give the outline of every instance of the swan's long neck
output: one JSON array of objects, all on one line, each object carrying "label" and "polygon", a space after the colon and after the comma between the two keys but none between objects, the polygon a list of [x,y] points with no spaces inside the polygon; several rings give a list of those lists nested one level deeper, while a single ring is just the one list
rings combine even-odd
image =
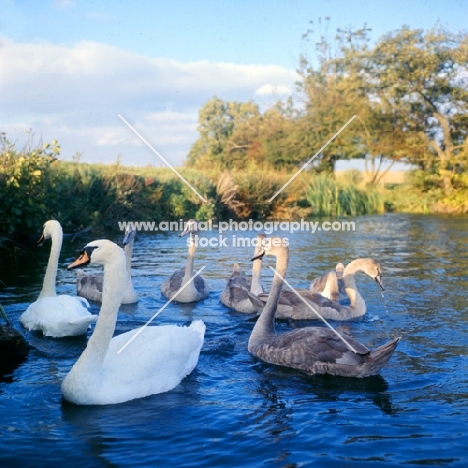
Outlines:
[{"label": "swan's long neck", "polygon": [[350,306],[357,314],[364,315],[366,311],[366,306],[364,300],[358,291],[356,285],[354,277],[354,272],[351,273],[347,271],[346,266],[344,273],[343,280],[346,294],[347,294],[350,300]]},{"label": "swan's long neck", "polygon": [[[195,234],[191,233],[190,234],[190,240],[189,244],[188,257],[185,270],[185,274],[183,280],[182,285],[184,285],[188,282],[189,282],[193,275],[193,268],[196,249],[196,241]],[[193,286],[193,281],[192,284]]]},{"label": "swan's long neck", "polygon": [[249,340],[249,349],[268,337],[276,334],[274,320],[279,298],[283,284],[281,277],[285,278],[288,264],[288,252],[287,248],[283,248],[278,252],[276,264],[276,270],[278,274],[275,273],[268,299],[264,307],[262,312],[255,325]]},{"label": "swan's long neck", "polygon": [[109,264],[104,267],[104,274],[102,298],[102,304],[93,334],[88,341],[86,348],[74,366],[75,371],[84,372],[82,367],[86,367],[86,375],[94,375],[98,376],[102,366],[115,330],[117,315],[123,295],[125,282],[125,277],[122,273],[124,270],[124,259],[123,255],[121,259],[113,264]]},{"label": "swan's long neck", "polygon": [[343,272],[344,275],[348,274],[352,275],[359,271],[362,271],[362,264],[361,259],[356,259],[347,264]]},{"label": "swan's long neck", "polygon": [[131,264],[133,249],[134,240],[132,239],[124,248],[126,263],[126,270],[129,275],[131,274]]},{"label": "swan's long neck", "polygon": [[250,290],[253,294],[257,295],[263,292],[263,289],[261,285],[261,280],[260,282],[261,276],[262,260],[261,258],[253,261],[252,270],[251,288]]},{"label": "swan's long neck", "polygon": [[[333,271],[325,275],[325,285],[322,290],[321,294],[326,297],[332,297],[339,292],[339,288],[338,279],[336,274],[337,273]],[[323,284],[323,277],[318,280]]]},{"label": "swan's long neck", "polygon": [[131,265],[134,239],[132,239],[124,248],[125,257],[126,269],[126,286],[127,290],[128,288],[132,289],[133,287],[131,277]]},{"label": "swan's long neck", "polygon": [[56,296],[56,279],[57,275],[59,258],[61,250],[63,238],[62,231],[57,230],[52,233],[51,238],[51,248],[48,262],[43,282],[43,286],[39,298]]}]

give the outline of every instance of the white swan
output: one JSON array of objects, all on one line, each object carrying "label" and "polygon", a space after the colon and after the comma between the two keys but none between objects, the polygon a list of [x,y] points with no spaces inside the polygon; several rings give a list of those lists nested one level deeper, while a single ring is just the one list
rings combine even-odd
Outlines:
[{"label": "white swan", "polygon": [[[263,293],[263,288],[260,281],[262,262],[261,257],[253,261],[252,270],[252,275],[251,279],[247,278],[244,271],[240,271],[238,264],[236,263],[231,277],[227,279],[227,283],[220,297],[220,302],[226,306],[238,312],[247,313],[255,313],[256,309],[253,305],[244,288],[250,289],[250,292],[257,295]],[[255,244],[256,248],[253,256],[260,254],[261,244],[266,235],[260,234],[256,236]]]},{"label": "white swan", "polygon": [[21,324],[28,330],[42,331],[44,336],[55,337],[75,336],[84,334],[88,330],[90,323],[96,320],[97,316],[90,313],[85,306],[89,305],[86,299],[68,295],[56,295],[56,281],[58,262],[62,244],[63,234],[60,223],[55,220],[49,220],[44,225],[43,233],[38,242],[39,246],[46,239],[52,238],[52,245],[46,271],[43,282],[43,288],[37,300],[31,304],[20,317]]},{"label": "white swan", "polygon": [[[298,369],[310,375],[319,374],[328,374],[352,377],[365,377],[378,374],[381,368],[386,365],[401,338],[399,337],[371,351],[348,334],[341,333],[342,337],[353,347],[351,348],[336,335],[331,329],[322,327],[308,327],[295,329],[276,336],[275,327],[275,314],[287,268],[289,251],[280,238],[273,237],[270,244],[266,244],[263,254],[276,256],[276,272],[268,300],[252,331],[248,344],[248,349],[250,353],[268,363]],[[279,239],[280,243],[273,240]]]},{"label": "white swan", "polygon": [[61,387],[64,398],[73,403],[83,405],[92,405],[113,404],[168,391],[177,386],[196,366],[204,339],[205,325],[201,320],[193,321],[189,327],[171,325],[167,326],[147,326],[127,332],[112,338],[125,283],[125,258],[123,250],[111,241],[105,240],[97,240],[87,244],[79,258],[67,267],[71,269],[91,263],[104,265],[104,282],[102,304],[97,323],[85,349],[64,380]]},{"label": "white swan", "polygon": [[[294,292],[290,290],[283,290],[280,296],[276,314],[276,319],[311,320],[320,320],[317,315],[308,304],[308,303],[326,319],[341,321],[352,320],[363,316],[366,312],[366,304],[356,287],[354,276],[357,267],[375,280],[380,287],[382,291],[384,290],[380,266],[377,262],[372,259],[361,259],[350,263],[344,270],[343,280],[345,292],[351,302],[349,306],[330,300],[318,293],[312,292],[308,290],[298,289],[295,291],[304,299],[302,299]],[[267,302],[269,293],[263,293],[256,296],[249,294],[249,297],[259,313],[263,304]]]},{"label": "white swan", "polygon": [[[138,297],[133,286],[131,272],[131,264],[134,240],[136,235],[136,230],[130,227],[127,227],[124,237],[123,242],[126,261],[126,266],[127,278],[124,290],[124,294],[122,300],[122,304],[133,304],[138,302]],[[82,270],[77,270],[77,295],[98,302],[102,302],[102,296],[103,274],[87,274]]]},{"label": "white swan", "polygon": [[[209,290],[206,282],[199,274],[192,280],[191,280],[194,275],[194,260],[198,239],[198,224],[196,220],[192,219],[188,221],[184,230],[179,236],[180,238],[190,233],[188,256],[186,266],[174,272],[172,276],[166,279],[161,286],[161,293],[170,300],[177,294],[176,302],[187,303],[195,302],[203,300],[208,296]],[[185,288],[178,294],[181,288]]]}]

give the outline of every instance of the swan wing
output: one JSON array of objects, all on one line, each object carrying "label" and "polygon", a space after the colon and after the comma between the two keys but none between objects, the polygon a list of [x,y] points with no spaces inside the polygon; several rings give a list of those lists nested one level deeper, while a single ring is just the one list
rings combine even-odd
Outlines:
[{"label": "swan wing", "polygon": [[354,353],[335,333],[328,329],[319,327],[307,327],[300,329],[296,329],[268,340],[268,342],[259,345],[256,354],[262,359],[268,362],[308,370],[318,364],[329,364],[355,366],[363,363],[370,350],[348,334],[340,333],[358,353]]},{"label": "swan wing", "polygon": [[177,386],[183,378],[192,372],[198,362],[200,351],[204,341],[205,326],[202,321],[195,321],[189,327],[172,325],[165,326],[143,327],[117,336],[112,339],[103,364],[102,373],[103,388],[102,392],[105,402],[114,403],[133,399],[168,391]]},{"label": "swan wing", "polygon": [[73,336],[85,334],[90,324],[97,319],[97,316],[90,313],[85,306],[89,305],[86,299],[73,296],[61,295],[60,296],[46,297],[39,299],[30,305],[20,318],[22,325],[29,330],[37,330],[42,331],[45,336],[56,337]]}]

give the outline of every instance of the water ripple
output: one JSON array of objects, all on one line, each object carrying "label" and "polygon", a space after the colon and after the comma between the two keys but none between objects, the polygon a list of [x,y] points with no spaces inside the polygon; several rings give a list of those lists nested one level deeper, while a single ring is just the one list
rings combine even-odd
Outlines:
[{"label": "water ripple", "polygon": [[[255,319],[229,310],[219,303],[219,295],[235,261],[247,270],[251,268],[249,248],[238,248],[227,251],[200,249],[195,264],[204,266],[212,290],[206,302],[188,305],[172,304],[150,324],[184,323],[203,318],[208,328],[197,369],[171,392],[112,406],[78,407],[62,401],[60,383],[85,347],[88,337],[56,340],[22,330],[17,320],[28,304],[38,296],[48,251],[29,246],[35,257],[28,267],[8,262],[2,270],[0,298],[16,328],[23,332],[33,348],[29,357],[12,375],[0,378],[0,466],[44,466],[68,464],[79,467],[139,466],[182,467],[221,466],[232,467],[359,466],[431,465],[457,467],[467,466],[468,458],[465,441],[468,430],[468,305],[466,294],[468,283],[468,220],[462,217],[387,215],[356,218],[356,233],[297,233],[290,238],[291,254],[288,282],[306,288],[312,279],[341,261],[345,263],[357,257],[375,257],[382,265],[386,290],[384,299],[373,282],[359,274],[356,279],[369,311],[363,319],[345,325],[351,333],[368,346],[376,346],[395,336],[404,336],[388,365],[376,377],[361,379],[305,375],[297,371],[264,364],[247,353],[247,342]],[[135,242],[133,275],[140,302],[121,308],[115,333],[122,333],[145,323],[166,302],[159,289],[164,278],[185,262],[186,244],[175,235],[140,234]],[[74,294],[75,275],[64,268],[84,242],[64,243],[58,279],[60,293]],[[306,322],[293,324],[281,322],[278,330],[307,326]],[[268,289],[273,275],[265,268],[264,283]],[[100,307],[93,303],[92,312],[97,313]]]}]

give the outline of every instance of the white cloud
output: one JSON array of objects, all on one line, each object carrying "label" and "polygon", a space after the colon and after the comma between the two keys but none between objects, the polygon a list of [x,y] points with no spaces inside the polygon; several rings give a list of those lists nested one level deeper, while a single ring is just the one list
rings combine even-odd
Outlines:
[{"label": "white cloud", "polygon": [[266,84],[263,85],[255,91],[255,95],[262,96],[272,96],[280,98],[286,96],[292,95],[292,90],[290,86],[282,85],[278,85]]},{"label": "white cloud", "polygon": [[159,144],[171,163],[180,164],[197,136],[196,130],[198,109],[215,95],[222,99],[240,101],[261,98],[263,105],[290,94],[297,77],[296,72],[278,66],[244,65],[203,61],[183,63],[163,58],[151,58],[101,43],[81,42],[72,47],[41,42],[33,43],[17,43],[0,39],[0,115],[3,126],[0,130],[8,133],[20,128],[31,128],[47,140],[56,138],[61,142],[64,156],[69,158],[77,151],[83,152],[83,161],[113,161],[119,152],[125,164],[146,164],[154,159],[146,148],[116,116],[120,113],[155,146]]}]

